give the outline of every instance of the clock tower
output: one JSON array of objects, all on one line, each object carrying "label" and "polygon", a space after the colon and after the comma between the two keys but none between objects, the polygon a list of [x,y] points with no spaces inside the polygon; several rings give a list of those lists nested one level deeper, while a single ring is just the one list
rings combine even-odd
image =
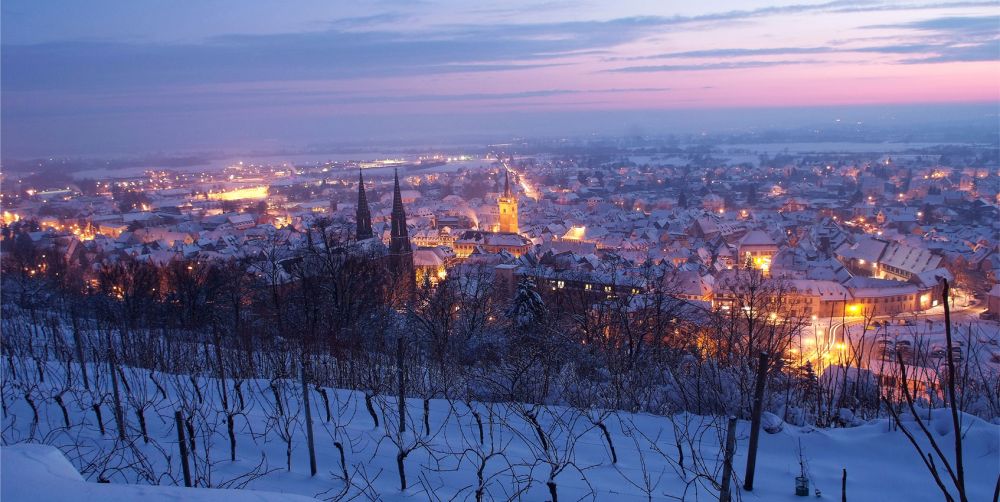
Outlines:
[{"label": "clock tower", "polygon": [[517,199],[513,194],[510,188],[509,179],[509,170],[505,170],[505,181],[503,194],[498,198],[499,212],[499,226],[498,231],[501,233],[512,233],[519,234],[518,215],[518,208]]}]

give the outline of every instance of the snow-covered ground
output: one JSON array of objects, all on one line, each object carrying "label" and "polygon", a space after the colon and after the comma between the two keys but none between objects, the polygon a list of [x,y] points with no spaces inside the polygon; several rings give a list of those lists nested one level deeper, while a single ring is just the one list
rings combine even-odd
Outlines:
[{"label": "snow-covered ground", "polygon": [[[4,502],[22,500],[94,500],[178,498],[236,499],[229,493],[172,488],[125,487],[120,484],[182,484],[174,411],[181,409],[194,418],[195,443],[192,467],[199,486],[242,488],[328,499],[429,500],[473,500],[480,485],[484,500],[548,500],[551,479],[561,500],[715,500],[720,477],[725,418],[677,414],[670,417],[512,404],[467,403],[440,399],[429,400],[428,431],[425,427],[423,400],[411,399],[406,402],[407,431],[399,432],[397,399],[376,394],[371,402],[379,424],[369,415],[364,392],[327,389],[330,417],[321,392],[310,390],[318,473],[310,477],[300,384],[292,380],[247,380],[240,385],[245,404],[240,408],[232,380],[225,387],[235,423],[237,460],[229,460],[229,440],[218,380],[123,368],[122,394],[127,440],[118,440],[110,395],[110,376],[99,367],[90,366],[91,379],[97,377],[103,392],[83,390],[74,365],[69,365],[72,384],[66,384],[65,364],[44,365],[44,383],[32,362],[15,360],[18,377],[4,389],[2,486]],[[742,492],[742,500],[794,500],[794,479],[800,471],[800,447],[812,485],[827,499],[839,500],[842,468],[847,470],[848,500],[942,500],[940,493],[906,437],[883,418],[846,429],[818,429],[781,424],[780,430],[762,434],[754,492]],[[1000,427],[963,414],[967,482],[971,501],[991,499],[1000,462]],[[949,413],[941,409],[921,413],[947,453],[953,440]],[[746,463],[748,424],[739,421],[734,475],[741,481]],[[8,445],[25,442],[50,444],[62,451],[72,466],[48,449]],[[150,441],[143,441],[135,408],[143,406]],[[106,433],[101,433],[92,406],[100,402]],[[401,451],[408,487],[401,491],[398,464]],[[606,425],[618,462],[613,462],[609,444],[597,423]],[[247,500],[275,500],[264,492],[246,492]],[[291,470],[286,469],[286,438],[291,442]],[[68,412],[65,418],[54,396],[59,394]],[[38,408],[39,421],[33,426],[31,402]],[[93,483],[100,478],[112,481],[112,485]],[[345,450],[343,468],[337,444]]]},{"label": "snow-covered ground", "polygon": [[246,490],[190,489],[181,487],[165,486],[107,484],[87,482],[61,452],[54,447],[40,444],[19,444],[0,448],[0,470],[2,477],[0,488],[0,499],[7,501],[62,501],[79,500],[108,502],[123,501],[165,502],[182,500],[195,502],[224,500],[232,502],[306,501],[314,499],[289,494]]}]

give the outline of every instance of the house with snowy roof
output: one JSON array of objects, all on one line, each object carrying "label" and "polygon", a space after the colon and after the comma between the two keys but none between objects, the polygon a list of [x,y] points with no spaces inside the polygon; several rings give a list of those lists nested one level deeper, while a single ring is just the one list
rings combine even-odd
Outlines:
[{"label": "house with snowy roof", "polygon": [[739,241],[737,247],[739,256],[742,261],[749,260],[756,268],[765,269],[769,269],[771,260],[778,251],[779,247],[777,241],[766,232],[762,230],[752,230],[742,237]]},{"label": "house with snowy roof", "polygon": [[938,268],[942,261],[942,257],[926,249],[898,243],[890,243],[878,262],[879,277],[904,281],[908,281],[915,275]]},{"label": "house with snowy roof", "polygon": [[516,257],[524,254],[530,251],[532,245],[530,240],[519,234],[511,233],[487,232],[474,230],[470,230],[461,234],[454,242],[455,253],[458,258],[468,258],[476,249],[488,253],[497,253],[505,251]]}]

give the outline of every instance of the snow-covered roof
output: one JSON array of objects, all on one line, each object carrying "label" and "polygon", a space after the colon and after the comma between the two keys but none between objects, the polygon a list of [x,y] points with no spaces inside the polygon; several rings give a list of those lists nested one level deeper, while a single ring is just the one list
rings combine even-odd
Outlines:
[{"label": "snow-covered roof", "polygon": [[941,261],[941,256],[935,255],[925,248],[919,248],[901,244],[893,244],[890,245],[880,260],[883,266],[890,266],[908,272],[916,274],[932,269],[937,268]]},{"label": "snow-covered roof", "polygon": [[739,243],[741,247],[750,246],[776,246],[777,242],[767,233],[762,230],[752,230],[745,235],[740,241]]}]

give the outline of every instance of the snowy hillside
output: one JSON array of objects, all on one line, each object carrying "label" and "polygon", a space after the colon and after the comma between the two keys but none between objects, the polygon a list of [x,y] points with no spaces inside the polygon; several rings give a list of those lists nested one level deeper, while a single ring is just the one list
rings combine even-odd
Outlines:
[{"label": "snowy hillside", "polygon": [[145,502],[161,502],[183,500],[192,502],[222,500],[233,502],[273,502],[282,501],[291,502],[313,500],[309,498],[287,494],[245,490],[192,489],[167,486],[100,484],[85,481],[61,452],[52,446],[33,444],[21,444],[0,448],[0,467],[2,471],[2,486],[0,490],[0,498],[5,501],[29,501],[84,500],[108,502],[141,500]]},{"label": "snowy hillside", "polygon": [[[398,403],[394,397],[330,389],[310,389],[318,474],[310,476],[301,388],[295,379],[220,381],[122,367],[119,375],[125,406],[126,439],[120,440],[107,393],[66,384],[66,368],[74,375],[78,367],[54,363],[36,366],[32,361],[13,360],[20,395],[7,393],[3,421],[3,501],[21,500],[220,499],[220,493],[176,488],[123,487],[119,484],[184,485],[174,411],[182,410],[190,443],[192,476],[196,486],[261,490],[325,499],[448,500],[503,499],[545,500],[554,491],[561,500],[715,500],[721,474],[725,419],[684,414],[657,416],[511,404],[469,403],[439,399],[426,401],[407,400],[404,431],[400,431]],[[941,496],[907,439],[884,418],[841,430],[792,427],[770,415],[769,432],[762,435],[754,493],[740,492],[744,500],[793,500],[794,479],[800,471],[799,444],[812,485],[828,500],[839,500],[842,468],[847,470],[848,500],[941,500]],[[967,482],[971,500],[988,500],[992,497],[1000,452],[1000,427],[963,415]],[[748,423],[739,422],[734,476],[741,480],[746,462]],[[946,409],[929,412],[931,430],[947,442],[952,434]],[[95,364],[88,373],[106,390],[112,378]],[[236,460],[231,462],[227,415],[233,416]],[[17,443],[44,443],[60,449],[68,460],[42,447],[8,446]],[[277,500],[264,492],[244,492],[246,500]],[[141,410],[147,433],[144,439],[137,409]],[[225,500],[244,500],[227,491]],[[104,411],[99,425],[94,405]],[[401,489],[400,464],[407,488]]]}]

